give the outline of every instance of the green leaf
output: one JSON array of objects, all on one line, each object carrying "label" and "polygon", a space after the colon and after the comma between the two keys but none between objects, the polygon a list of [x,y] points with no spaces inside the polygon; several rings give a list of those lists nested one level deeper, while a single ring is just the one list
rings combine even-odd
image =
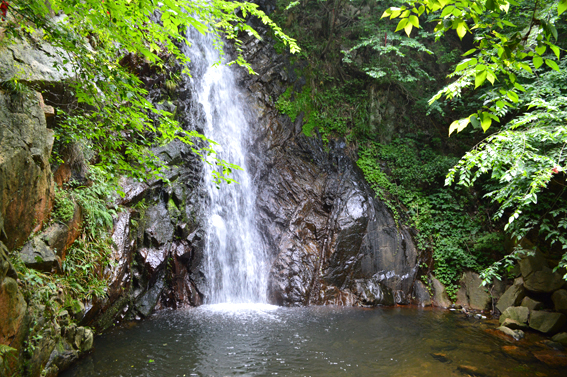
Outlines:
[{"label": "green leaf", "polygon": [[413,27],[413,25],[412,24],[408,22],[404,28],[404,30],[406,33],[409,38]]},{"label": "green leaf", "polygon": [[492,120],[489,113],[485,112],[484,111],[481,115],[481,126],[484,132],[485,132],[490,128],[492,121]]},{"label": "green leaf", "polygon": [[474,48],[470,50],[469,50],[462,55],[463,56],[467,56],[473,53],[478,49]]},{"label": "green leaf", "polygon": [[389,8],[387,9],[386,9],[381,17],[382,18],[390,16],[392,14],[392,10]]},{"label": "green leaf", "polygon": [[560,15],[567,10],[567,0],[561,0],[559,4],[558,5],[558,15]]},{"label": "green leaf", "polygon": [[462,39],[466,33],[466,31],[467,31],[465,22],[461,20],[461,22],[459,22],[456,28],[457,33],[460,39]]},{"label": "green leaf", "polygon": [[457,120],[453,122],[452,123],[449,128],[449,136],[455,131],[460,132],[469,124],[470,120],[469,118],[465,118],[463,119]]},{"label": "green leaf", "polygon": [[408,19],[406,17],[405,19],[401,19],[398,24],[396,30],[395,28],[395,32],[399,31],[405,28],[408,23]]},{"label": "green leaf", "polygon": [[519,97],[515,92],[511,91],[507,91],[506,95],[515,103],[517,103],[519,101]]},{"label": "green leaf", "polygon": [[452,12],[455,7],[453,6],[449,6],[445,8],[444,8],[442,12],[440,17],[443,18],[452,13]]},{"label": "green leaf", "polygon": [[488,70],[487,73],[487,79],[493,86],[494,84],[494,80],[495,82],[496,77],[492,71]]},{"label": "green leaf", "polygon": [[537,54],[542,55],[544,54],[546,50],[546,46],[544,45],[540,45],[536,47],[535,50]]},{"label": "green leaf", "polygon": [[409,18],[409,21],[414,27],[419,28],[419,20],[417,16],[413,15],[412,14]]},{"label": "green leaf", "polygon": [[487,77],[487,71],[485,70],[481,70],[483,71],[477,71],[476,75],[475,76],[475,89],[483,84]]},{"label": "green leaf", "polygon": [[560,57],[560,49],[559,47],[555,45],[550,43],[550,47],[553,51],[557,57],[558,60]]},{"label": "green leaf", "polygon": [[533,64],[536,69],[540,67],[543,63],[544,61],[542,57],[540,56],[534,56],[533,59]]},{"label": "green leaf", "polygon": [[556,62],[550,59],[545,59],[545,63],[551,68],[557,71],[561,71],[560,70]]}]

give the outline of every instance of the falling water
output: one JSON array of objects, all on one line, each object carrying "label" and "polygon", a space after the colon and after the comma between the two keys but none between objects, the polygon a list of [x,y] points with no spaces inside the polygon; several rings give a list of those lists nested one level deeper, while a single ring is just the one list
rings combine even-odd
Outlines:
[{"label": "falling water", "polygon": [[191,71],[199,102],[203,105],[206,117],[205,135],[220,144],[214,147],[219,158],[240,166],[244,170],[234,172],[230,175],[239,184],[221,184],[218,188],[213,180],[211,172],[214,167],[206,166],[204,178],[210,200],[208,232],[205,251],[204,271],[207,281],[206,304],[225,303],[266,303],[266,288],[267,272],[265,252],[255,225],[255,188],[249,174],[246,161],[249,126],[244,113],[246,106],[239,91],[236,87],[234,73],[225,65],[218,65],[219,52],[214,48],[212,38],[192,31],[190,37],[193,45],[185,51],[191,59]]}]

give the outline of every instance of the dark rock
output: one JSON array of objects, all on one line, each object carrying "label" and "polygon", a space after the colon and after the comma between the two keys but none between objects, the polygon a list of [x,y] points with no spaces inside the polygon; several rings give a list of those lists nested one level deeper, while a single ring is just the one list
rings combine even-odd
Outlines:
[{"label": "dark rock", "polygon": [[501,325],[509,328],[514,330],[519,329],[524,329],[528,327],[528,325],[524,323],[521,323],[511,318],[505,318],[501,324]]},{"label": "dark rock", "polygon": [[544,308],[544,307],[543,303],[535,300],[527,296],[521,301],[521,306],[526,307],[531,311],[534,310],[539,310]]},{"label": "dark rock", "polygon": [[508,288],[500,298],[496,306],[498,310],[502,313],[509,307],[521,305],[520,304],[525,296],[524,282],[522,278],[518,278],[514,281],[513,285]]},{"label": "dark rock", "polygon": [[149,289],[140,297],[136,301],[136,308],[140,314],[144,317],[148,317],[153,311],[156,305],[163,290],[165,285],[162,279],[158,279],[155,285]]},{"label": "dark rock", "polygon": [[520,267],[524,281],[524,285],[527,290],[538,293],[550,293],[562,287],[564,283],[562,275],[557,272],[555,272],[548,266],[548,262],[539,250],[534,250],[533,255],[527,256],[520,260]]},{"label": "dark rock", "polygon": [[530,310],[525,307],[508,307],[502,314],[499,319],[500,324],[503,324],[506,319],[511,319],[517,322],[522,326],[527,326],[530,318]]},{"label": "dark rock", "polygon": [[164,203],[162,202],[148,208],[146,212],[146,221],[145,234],[147,242],[146,245],[160,246],[165,244],[173,239],[174,229],[167,209]]},{"label": "dark rock", "polygon": [[414,295],[416,304],[422,306],[431,306],[432,304],[431,297],[429,291],[427,287],[422,281],[418,280],[416,280],[414,284]]},{"label": "dark rock", "polygon": [[561,332],[563,333],[559,333],[552,337],[552,340],[555,342],[562,344],[562,345],[567,347],[567,332]]},{"label": "dark rock", "polygon": [[27,267],[37,269],[35,270],[50,272],[58,263],[58,258],[56,254],[44,241],[41,236],[36,236],[23,247],[20,253],[20,257]]},{"label": "dark rock", "polygon": [[436,360],[440,362],[448,364],[452,363],[453,362],[449,359],[448,359],[446,354],[442,353],[431,353],[430,355]]},{"label": "dark rock", "polygon": [[552,295],[552,300],[554,304],[554,307],[555,311],[560,312],[566,315],[567,315],[567,290],[563,289],[562,289],[555,291]]},{"label": "dark rock", "polygon": [[377,279],[370,279],[368,280],[360,279],[355,281],[355,291],[363,304],[371,306],[382,305],[392,305],[395,303],[394,298],[390,289],[386,287],[383,287]]},{"label": "dark rock", "polygon": [[558,313],[541,311],[532,311],[530,315],[529,326],[533,329],[548,334],[553,334],[559,331],[563,325],[567,322],[567,318],[562,313]]}]

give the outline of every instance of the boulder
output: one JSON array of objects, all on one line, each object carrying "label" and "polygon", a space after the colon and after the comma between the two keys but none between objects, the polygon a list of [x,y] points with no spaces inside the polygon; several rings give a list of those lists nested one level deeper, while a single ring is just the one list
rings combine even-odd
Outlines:
[{"label": "boulder", "polygon": [[561,313],[550,312],[540,311],[532,311],[530,315],[529,324],[530,328],[537,330],[546,334],[553,334],[559,331],[566,322],[567,321],[567,317]]},{"label": "boulder", "polygon": [[41,271],[50,272],[58,263],[58,258],[56,254],[44,241],[41,236],[37,236],[25,244],[20,253],[20,257],[27,267]]},{"label": "boulder", "polygon": [[535,300],[527,296],[522,300],[521,306],[526,307],[531,310],[539,310],[544,308],[544,307],[543,303]]},{"label": "boulder", "polygon": [[370,279],[366,280],[360,279],[361,280],[356,280],[355,291],[360,298],[363,304],[368,306],[387,305],[394,305],[394,298],[391,290],[388,288],[381,285],[378,280],[374,279]]},{"label": "boulder", "polygon": [[562,345],[567,347],[567,332],[563,332],[557,334],[552,337],[552,340],[555,342],[562,344]]},{"label": "boulder", "polygon": [[560,289],[553,293],[552,296],[555,311],[560,312],[566,315],[567,315],[567,290],[563,289]]},{"label": "boulder", "polygon": [[533,253],[533,255],[527,256],[520,260],[520,267],[524,281],[524,287],[531,292],[540,293],[550,293],[562,287],[565,282],[564,281],[561,274],[552,270],[549,266],[547,261],[541,252],[536,249]]},{"label": "boulder", "polygon": [[486,287],[482,285],[482,280],[478,273],[470,271],[465,272],[461,281],[464,285],[466,290],[466,295],[468,299],[468,304],[469,308],[476,310],[487,310],[491,308],[492,304],[492,300],[490,295]]},{"label": "boulder", "polygon": [[496,306],[498,310],[502,313],[509,307],[521,305],[520,304],[525,295],[524,283],[522,278],[518,278],[514,280],[513,285],[508,288],[500,298]]},{"label": "boulder", "polygon": [[516,322],[522,326],[527,327],[529,320],[530,316],[530,312],[528,308],[524,307],[508,307],[502,314],[499,319],[500,324],[502,325],[506,319],[510,319]]},{"label": "boulder", "polygon": [[433,293],[433,305],[440,307],[447,308],[452,305],[451,301],[448,296],[445,286],[437,279],[431,274],[429,277]]},{"label": "boulder", "polygon": [[507,335],[515,339],[515,340],[519,340],[523,338],[524,338],[524,332],[521,330],[514,330],[504,326],[501,326],[496,329]]},{"label": "boulder", "polygon": [[414,299],[416,304],[422,306],[431,306],[432,304],[431,297],[429,291],[427,287],[422,281],[418,280],[416,280],[414,284]]}]

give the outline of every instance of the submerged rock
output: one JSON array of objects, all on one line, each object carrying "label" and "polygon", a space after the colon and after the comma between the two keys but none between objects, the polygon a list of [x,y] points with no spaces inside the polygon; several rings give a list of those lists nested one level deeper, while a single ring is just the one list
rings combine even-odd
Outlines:
[{"label": "submerged rock", "polygon": [[521,330],[514,330],[504,326],[501,326],[497,328],[497,330],[511,337],[516,340],[520,340],[524,338],[524,332]]}]

